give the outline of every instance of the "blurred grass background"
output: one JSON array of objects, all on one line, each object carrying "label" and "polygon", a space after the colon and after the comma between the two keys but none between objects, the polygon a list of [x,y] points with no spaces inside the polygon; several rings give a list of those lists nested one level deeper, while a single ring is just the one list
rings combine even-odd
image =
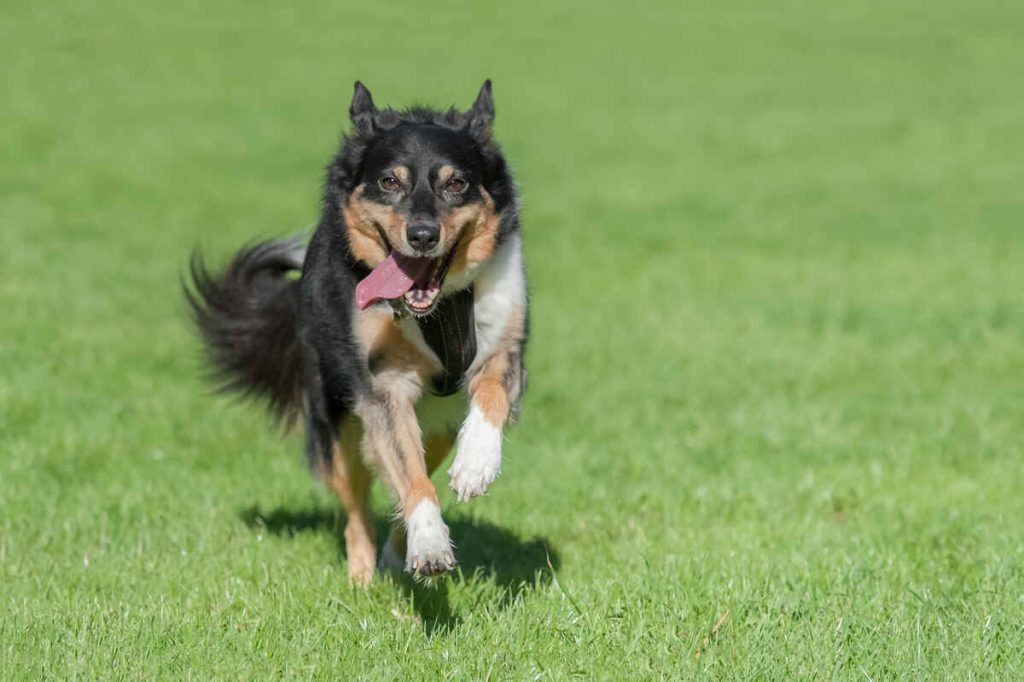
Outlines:
[{"label": "blurred grass background", "polygon": [[[1024,674],[1024,417],[1024,176],[1023,5],[1003,2],[717,3],[216,3],[8,2],[0,13],[0,268],[0,671],[7,678],[231,677],[630,678],[1013,678]],[[317,220],[322,171],[340,139],[353,80],[364,80],[380,104],[469,105],[485,76],[495,79],[497,130],[521,184],[532,299],[531,387],[521,424],[508,439],[504,474],[489,496],[464,506],[441,494],[464,572],[433,590],[382,580],[366,593],[347,587],[337,504],[306,475],[297,436],[281,440],[258,410],[208,396],[179,291],[178,275],[195,244],[220,260],[249,238],[294,232]],[[375,505],[383,525],[390,509],[381,493]]]}]

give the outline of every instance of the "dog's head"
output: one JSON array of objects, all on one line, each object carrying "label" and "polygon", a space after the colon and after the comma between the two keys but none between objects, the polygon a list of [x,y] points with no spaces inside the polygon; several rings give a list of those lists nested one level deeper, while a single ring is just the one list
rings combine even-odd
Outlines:
[{"label": "dog's head", "polygon": [[348,181],[339,198],[350,255],[373,271],[357,288],[357,301],[362,308],[378,299],[400,299],[407,310],[417,316],[431,313],[443,293],[466,285],[480,265],[492,255],[501,236],[501,203],[508,204],[513,190],[498,148],[490,139],[494,110],[490,81],[485,82],[469,111],[416,109],[400,112],[376,107],[369,91],[357,81],[350,109],[354,130],[341,154],[349,166],[341,179]]}]

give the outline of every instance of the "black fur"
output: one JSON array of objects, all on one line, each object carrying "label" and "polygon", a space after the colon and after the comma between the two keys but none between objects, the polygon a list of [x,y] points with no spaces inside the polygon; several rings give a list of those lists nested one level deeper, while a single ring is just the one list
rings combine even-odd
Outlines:
[{"label": "black fur", "polygon": [[[307,418],[307,450],[314,467],[330,456],[331,444],[342,417],[353,409],[356,397],[370,390],[368,359],[362,357],[352,334],[352,304],[356,285],[370,270],[351,254],[342,208],[377,158],[429,154],[457,160],[475,176],[473,185],[487,189],[501,218],[499,242],[519,228],[516,189],[504,158],[490,131],[495,113],[490,81],[486,81],[472,107],[465,112],[417,107],[401,111],[377,108],[368,90],[357,81],[350,109],[353,126],[327,170],[320,222],[301,263],[295,258],[295,242],[267,242],[241,250],[223,275],[211,278],[197,255],[193,260],[192,275],[195,293],[188,296],[216,373],[225,389],[265,397],[277,414],[289,420],[301,411]],[[287,271],[302,268],[301,282],[288,278]],[[376,183],[366,183],[366,196],[375,199]]]},{"label": "black fur", "polygon": [[302,269],[304,249],[297,240],[266,241],[245,247],[238,252],[224,272],[213,277],[208,270],[200,253],[193,252],[190,262],[190,274],[194,290],[184,289],[195,322],[203,338],[212,376],[221,391],[232,391],[266,400],[276,418],[290,425],[300,412],[303,399],[304,385],[301,369],[301,356],[295,331],[299,281],[288,277],[288,273]]}]

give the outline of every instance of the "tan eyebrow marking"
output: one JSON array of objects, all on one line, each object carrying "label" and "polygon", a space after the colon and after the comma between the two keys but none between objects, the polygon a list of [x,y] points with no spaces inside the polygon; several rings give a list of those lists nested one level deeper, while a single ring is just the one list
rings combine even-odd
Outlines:
[{"label": "tan eyebrow marking", "polygon": [[438,174],[438,181],[442,184],[446,183],[449,180],[455,175],[455,169],[452,165],[445,164],[439,169]]},{"label": "tan eyebrow marking", "polygon": [[408,167],[402,166],[395,166],[391,171],[395,177],[399,180],[404,183],[408,182],[410,174]]}]

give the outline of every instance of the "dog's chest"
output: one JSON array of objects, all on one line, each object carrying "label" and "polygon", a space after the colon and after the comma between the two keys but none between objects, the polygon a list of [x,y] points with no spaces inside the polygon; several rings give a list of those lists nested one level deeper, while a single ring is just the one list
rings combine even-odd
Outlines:
[{"label": "dog's chest", "polygon": [[401,317],[394,322],[402,336],[434,367],[440,366],[442,371],[430,373],[430,393],[436,396],[453,396],[464,386],[466,377],[477,371],[485,361],[507,344],[506,333],[515,320],[525,315],[526,293],[519,235],[513,235],[482,268],[472,285],[443,297],[433,315],[426,318]]},{"label": "dog's chest", "polygon": [[433,395],[442,396],[454,395],[463,386],[465,378],[477,354],[477,331],[474,319],[473,289],[471,288],[446,297],[438,304],[438,308],[427,318],[415,318],[402,315],[386,321],[381,318],[382,330],[390,329],[397,331],[398,336],[388,336],[386,331],[364,334],[371,340],[366,344],[372,357],[374,346],[379,347],[383,343],[393,348],[406,347],[413,355],[405,354],[419,369],[421,376],[428,383],[423,387]]}]

